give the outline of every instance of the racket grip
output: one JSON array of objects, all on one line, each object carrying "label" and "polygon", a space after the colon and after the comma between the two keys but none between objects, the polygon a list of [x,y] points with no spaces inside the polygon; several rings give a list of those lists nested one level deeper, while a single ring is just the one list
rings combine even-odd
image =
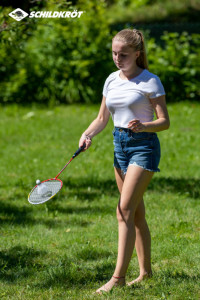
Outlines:
[{"label": "racket grip", "polygon": [[74,153],[73,158],[74,158],[82,152],[86,145],[85,143]]}]

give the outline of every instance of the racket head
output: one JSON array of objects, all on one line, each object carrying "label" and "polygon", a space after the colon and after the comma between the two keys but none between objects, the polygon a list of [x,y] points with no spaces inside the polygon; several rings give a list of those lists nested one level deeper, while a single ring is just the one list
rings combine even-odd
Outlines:
[{"label": "racket head", "polygon": [[61,189],[63,185],[62,181],[61,180],[57,178],[52,178],[54,179],[50,179],[43,181],[38,185],[37,185],[33,188],[28,196],[28,199],[29,203],[34,204],[41,204],[53,198]]}]

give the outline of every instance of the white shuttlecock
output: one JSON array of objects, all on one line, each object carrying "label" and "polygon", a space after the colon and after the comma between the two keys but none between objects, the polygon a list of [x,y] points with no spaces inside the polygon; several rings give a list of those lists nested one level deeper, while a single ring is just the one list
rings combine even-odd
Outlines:
[{"label": "white shuttlecock", "polygon": [[37,186],[38,185],[42,182],[38,179],[36,181]]},{"label": "white shuttlecock", "polygon": [[48,191],[48,187],[44,184],[46,183],[43,183],[39,185],[37,190],[38,194],[43,195],[47,193]]}]

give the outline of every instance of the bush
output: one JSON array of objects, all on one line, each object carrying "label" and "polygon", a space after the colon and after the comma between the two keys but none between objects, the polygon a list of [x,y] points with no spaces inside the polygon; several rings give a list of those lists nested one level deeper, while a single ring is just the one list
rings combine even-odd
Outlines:
[{"label": "bush", "polygon": [[[75,8],[81,11],[85,11],[80,18],[68,19],[37,19],[36,30],[33,29],[29,38],[24,34],[19,35],[19,30],[22,34],[22,28],[18,26],[18,34],[7,31],[4,32],[4,43],[0,55],[2,58],[2,64],[6,58],[6,66],[1,72],[2,81],[0,87],[2,102],[18,102],[23,103],[38,102],[46,104],[81,102],[97,102],[101,97],[103,83],[109,72],[112,61],[107,57],[111,55],[111,37],[109,27],[104,17],[105,7],[104,1],[88,1],[79,1],[79,5]],[[44,10],[54,11],[61,10],[50,4]],[[8,42],[12,36],[12,41]]]},{"label": "bush", "polygon": [[[13,22],[11,18],[7,15],[14,9],[12,8],[4,8],[0,7],[0,19],[4,21],[0,25],[0,96],[0,101],[3,102],[8,102],[6,101],[15,102],[15,96],[19,95],[22,90],[23,85],[26,83],[26,70],[23,65],[22,62],[25,56],[24,49],[28,36],[28,32],[26,33],[27,29],[25,23]],[[34,24],[31,28],[33,29]]]},{"label": "bush", "polygon": [[164,41],[164,45],[162,47],[157,45],[154,39],[150,39],[148,42],[148,53],[149,67],[150,71],[158,75],[163,83],[165,87],[166,92],[168,101],[172,102],[184,100],[189,99],[194,100],[198,100],[200,95],[199,92],[199,84],[200,66],[199,62],[200,50],[200,35],[198,34],[189,35],[186,31],[180,35],[177,33],[166,33],[160,38]]},{"label": "bush", "polygon": [[110,24],[126,23],[141,24],[149,24],[157,22],[194,22],[199,22],[199,0],[172,0],[174,1],[168,0],[131,0],[117,0],[111,5],[107,11],[106,16],[108,19]]},{"label": "bush", "polygon": [[[0,17],[4,17],[4,22],[1,27],[5,27],[1,34],[0,61],[0,87],[1,103],[41,103],[45,105],[58,103],[91,102],[95,103],[100,101],[104,82],[107,76],[115,70],[111,53],[111,43],[113,34],[110,30],[108,22],[105,18],[106,5],[104,1],[79,0],[76,9],[80,11],[85,11],[80,18],[68,19],[26,19],[19,22],[12,21],[8,14],[12,9],[0,9]],[[199,47],[200,40],[198,34],[190,36],[186,32],[180,35],[176,33],[166,33],[162,38],[163,46],[157,45],[154,39],[147,39],[147,46],[150,71],[158,75],[161,79],[166,90],[168,101],[179,101],[187,99],[197,100],[199,96],[197,78],[200,71],[200,67],[198,63]],[[46,9],[54,11],[65,10],[48,1]]]}]

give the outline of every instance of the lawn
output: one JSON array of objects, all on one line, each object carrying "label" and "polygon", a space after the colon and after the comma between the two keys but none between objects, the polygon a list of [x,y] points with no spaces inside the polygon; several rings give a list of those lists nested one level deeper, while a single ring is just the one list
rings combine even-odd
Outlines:
[{"label": "lawn", "polygon": [[[168,104],[171,121],[170,130],[159,133],[162,149],[161,172],[155,175],[145,195],[146,210],[147,218],[152,236],[152,264],[154,277],[134,287],[117,288],[105,296],[94,296],[92,292],[109,279],[114,269],[117,252],[117,221],[115,217],[115,209],[119,197],[114,178],[112,151],[112,131],[113,127],[111,119],[105,130],[95,137],[91,148],[77,157],[61,175],[64,185],[62,190],[56,198],[45,204],[34,206],[28,203],[27,196],[34,185],[36,179],[44,180],[55,176],[78,148],[79,137],[83,131],[96,116],[98,111],[98,106],[83,105],[77,106],[62,106],[44,109],[35,107],[25,108],[14,106],[0,107],[0,138],[1,142],[0,153],[1,157],[0,172],[1,176],[0,189],[0,299],[7,299],[99,299],[136,299],[140,300],[161,299],[199,299],[200,258],[199,253],[200,213],[200,143],[199,126],[200,104],[184,102],[180,104]],[[127,274],[127,281],[138,276],[138,265],[135,250]]]}]

